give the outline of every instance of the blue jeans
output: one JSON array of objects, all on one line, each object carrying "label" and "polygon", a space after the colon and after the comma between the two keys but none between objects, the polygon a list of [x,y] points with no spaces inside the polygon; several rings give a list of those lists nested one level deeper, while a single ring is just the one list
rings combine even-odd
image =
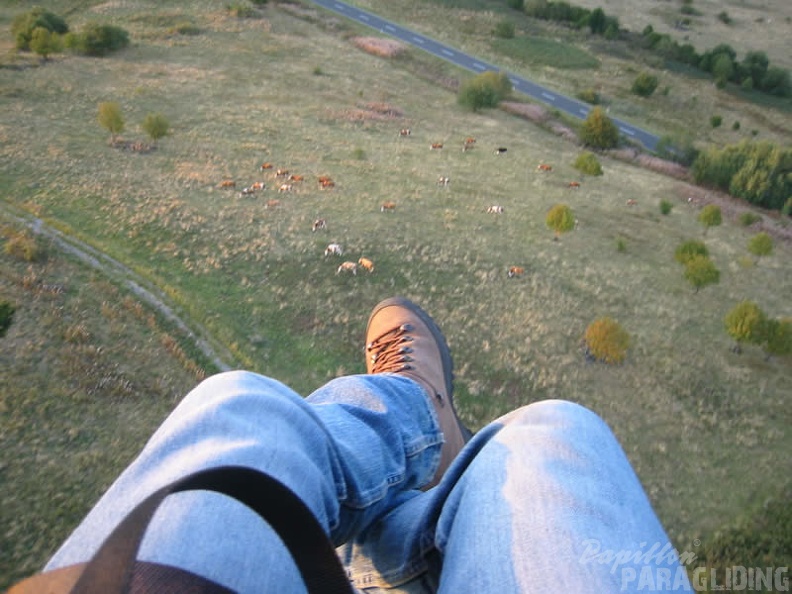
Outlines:
[{"label": "blue jeans", "polygon": [[[334,541],[357,589],[375,592],[389,587],[412,592],[485,593],[647,591],[646,580],[651,578],[655,591],[691,590],[683,568],[669,551],[668,539],[627,459],[610,430],[598,416],[583,407],[564,401],[542,401],[516,410],[480,430],[457,457],[439,485],[427,491],[419,490],[435,475],[443,439],[433,407],[420,385],[409,379],[389,374],[349,376],[334,380],[304,399],[276,380],[238,370],[213,376],[196,387],[169,416],[138,456],[110,488],[47,565],[47,570],[87,560],[119,520],[148,494],[179,477],[206,468],[229,464],[255,467],[279,479],[303,499]],[[154,518],[143,542],[140,558],[185,568],[241,592],[305,592],[300,577],[278,537],[252,511],[232,499],[210,492],[186,492],[169,497]],[[663,550],[664,554],[640,554]]]}]

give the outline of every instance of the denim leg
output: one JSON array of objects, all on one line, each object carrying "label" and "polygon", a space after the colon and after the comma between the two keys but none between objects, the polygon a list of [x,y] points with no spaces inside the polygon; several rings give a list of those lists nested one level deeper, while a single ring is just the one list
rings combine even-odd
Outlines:
[{"label": "denim leg", "polygon": [[619,443],[604,422],[590,410],[565,401],[542,401],[517,410],[494,423],[503,426],[484,445],[468,444],[479,449],[474,457],[461,456],[458,464],[451,467],[439,489],[447,489],[436,526],[435,543],[444,558],[438,593],[538,592],[605,593],[627,591],[691,591],[684,568],[677,560],[674,551]]},{"label": "denim leg", "polygon": [[[305,399],[276,381],[248,372],[228,372],[206,379],[185,398],[152,437],[141,453],[114,483],[47,565],[47,570],[87,560],[123,516],[149,494],[168,483],[197,470],[225,465],[242,465],[263,470],[280,480],[301,497],[337,544],[341,544],[406,497],[431,479],[438,464],[442,439],[434,411],[420,386],[411,380],[388,375],[347,377],[334,380]],[[279,538],[250,509],[222,495],[206,492],[184,492],[169,497],[154,517],[142,544],[140,558],[185,568],[241,592],[305,592],[300,578]]]}]

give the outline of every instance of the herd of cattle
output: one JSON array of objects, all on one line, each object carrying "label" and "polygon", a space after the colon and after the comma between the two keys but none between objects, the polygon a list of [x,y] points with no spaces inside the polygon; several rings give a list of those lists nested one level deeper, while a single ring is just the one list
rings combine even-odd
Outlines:
[{"label": "herd of cattle", "polygon": [[[268,172],[274,177],[273,181],[278,193],[289,193],[296,189],[297,185],[305,181],[305,176],[292,173],[287,169],[277,168],[270,162],[260,164],[259,172]],[[360,257],[357,261],[345,260],[336,268],[336,274],[347,273],[355,276],[360,268],[372,274],[374,270],[374,262],[366,257]],[[242,188],[239,192],[240,197],[248,196],[266,190],[268,186],[265,181],[257,181]],[[340,257],[344,255],[344,248],[339,243],[329,243],[324,251],[325,257]],[[336,184],[330,176],[321,175],[316,178],[320,191],[334,188]],[[508,278],[520,277],[526,272],[523,266],[509,266],[506,271]],[[312,224],[312,232],[325,231],[329,228],[326,219],[318,218]],[[388,200],[381,204],[380,209],[381,213],[393,213],[396,209],[396,202]],[[466,137],[462,143],[462,152],[471,151],[476,145],[476,138]],[[486,213],[500,215],[506,211],[502,205],[494,204],[486,208]],[[224,179],[219,184],[220,189],[236,189],[237,185],[233,179]],[[265,204],[265,208],[272,209],[282,205],[279,199],[270,199]],[[537,167],[538,172],[551,172],[554,167],[545,163],[540,163]],[[438,176],[437,185],[447,186],[452,182],[448,176]],[[429,149],[434,151],[443,150],[444,142],[432,142]],[[409,137],[412,133],[410,128],[404,128],[399,131],[400,137]],[[507,147],[497,147],[494,151],[495,156],[507,153]],[[579,181],[572,181],[567,184],[569,188],[578,189],[581,185]]]}]

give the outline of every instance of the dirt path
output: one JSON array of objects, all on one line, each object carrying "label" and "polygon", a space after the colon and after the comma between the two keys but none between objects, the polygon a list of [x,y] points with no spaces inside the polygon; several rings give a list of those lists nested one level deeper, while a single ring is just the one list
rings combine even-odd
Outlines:
[{"label": "dirt path", "polygon": [[205,357],[221,371],[232,370],[235,358],[231,352],[214,339],[207,329],[193,320],[189,319],[182,313],[177,313],[167,296],[163,292],[147,283],[142,277],[123,264],[78,239],[70,237],[47,225],[41,219],[12,213],[8,206],[0,203],[0,215],[17,224],[27,227],[36,235],[47,238],[63,252],[72,256],[94,269],[99,271],[115,284],[125,287],[143,302],[173,324],[202,352]]}]

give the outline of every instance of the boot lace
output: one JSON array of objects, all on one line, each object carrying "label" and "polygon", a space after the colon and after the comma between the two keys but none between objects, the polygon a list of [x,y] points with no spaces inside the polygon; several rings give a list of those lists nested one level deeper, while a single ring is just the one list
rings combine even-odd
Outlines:
[{"label": "boot lace", "polygon": [[414,350],[406,343],[413,342],[413,337],[408,334],[414,328],[409,324],[404,324],[400,326],[389,330],[373,340],[366,345],[366,352],[372,364],[372,372],[376,373],[404,371],[414,369],[410,364],[413,360],[410,354]]}]

